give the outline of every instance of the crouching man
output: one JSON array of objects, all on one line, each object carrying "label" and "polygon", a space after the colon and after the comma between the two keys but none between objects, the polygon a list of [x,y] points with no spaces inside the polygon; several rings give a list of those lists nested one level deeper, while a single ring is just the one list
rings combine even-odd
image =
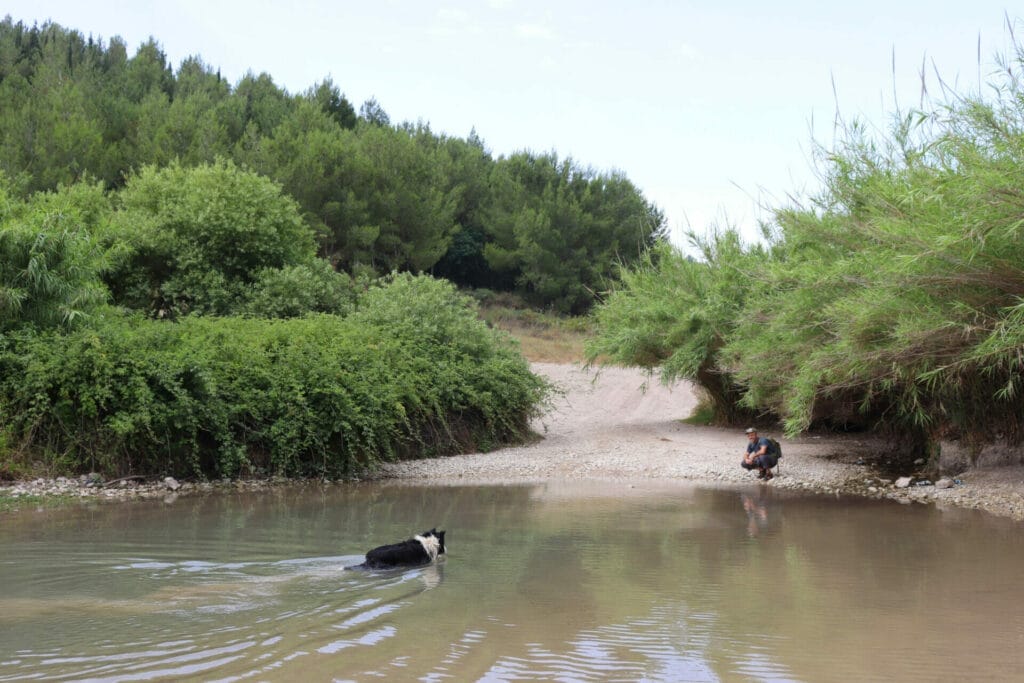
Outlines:
[{"label": "crouching man", "polygon": [[748,470],[759,469],[758,479],[769,480],[775,476],[770,471],[778,462],[778,454],[774,452],[773,446],[769,439],[759,436],[755,428],[749,428],[745,430],[748,439],[748,443],[741,464],[743,468]]}]

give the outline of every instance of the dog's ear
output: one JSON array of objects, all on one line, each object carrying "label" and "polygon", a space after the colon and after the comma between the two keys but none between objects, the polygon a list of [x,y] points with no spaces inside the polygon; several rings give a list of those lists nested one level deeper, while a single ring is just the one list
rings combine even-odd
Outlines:
[{"label": "dog's ear", "polygon": [[443,530],[438,532],[439,544],[441,553],[445,553],[445,533],[447,533]]}]

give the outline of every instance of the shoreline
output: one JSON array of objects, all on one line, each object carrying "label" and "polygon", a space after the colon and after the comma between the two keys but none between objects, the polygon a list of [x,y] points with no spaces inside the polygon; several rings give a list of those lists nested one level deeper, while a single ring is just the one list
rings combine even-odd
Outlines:
[{"label": "shoreline", "polygon": [[[431,485],[479,485],[591,480],[630,483],[642,480],[721,487],[766,486],[811,493],[858,496],[909,503],[928,503],[942,508],[973,509],[1024,522],[1024,466],[1015,464],[971,469],[949,478],[947,489],[914,481],[904,488],[876,473],[871,464],[884,442],[868,435],[809,435],[796,439],[782,439],[783,454],[779,475],[769,483],[760,484],[755,475],[738,467],[746,440],[741,430],[689,425],[679,421],[691,413],[697,401],[690,385],[662,386],[639,370],[613,367],[586,371],[576,365],[533,363],[534,371],[548,378],[563,391],[550,411],[532,425],[543,438],[533,443],[490,452],[387,463],[361,480],[391,480]],[[327,486],[346,482],[274,478],[205,482],[178,481],[172,478],[152,478],[140,483],[133,478],[103,483],[88,475],[77,478],[38,479],[0,485],[0,510],[12,512],[84,502],[162,499],[169,504],[181,496],[264,490],[284,486]]]}]

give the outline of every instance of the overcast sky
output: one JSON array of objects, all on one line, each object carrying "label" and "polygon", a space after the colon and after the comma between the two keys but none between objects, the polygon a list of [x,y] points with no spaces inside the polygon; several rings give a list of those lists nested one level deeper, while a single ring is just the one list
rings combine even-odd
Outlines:
[{"label": "overcast sky", "polygon": [[[436,131],[464,137],[474,128],[495,157],[524,149],[555,152],[601,171],[621,170],[666,213],[676,242],[688,226],[701,232],[723,218],[753,237],[761,206],[786,204],[788,195],[807,196],[817,189],[811,158],[812,138],[830,146],[837,111],[846,119],[861,117],[883,127],[896,102],[903,108],[919,104],[921,63],[926,63],[929,91],[938,92],[934,71],[963,92],[976,92],[996,68],[994,57],[1010,51],[1006,3],[981,0],[823,2],[819,0],[755,2],[492,0],[231,1],[203,0],[119,1],[5,0],[0,12],[30,24],[50,20],[106,40],[118,34],[127,41],[130,54],[151,35],[157,39],[175,68],[188,56],[198,55],[234,84],[248,71],[265,72],[289,92],[302,92],[329,75],[355,106],[374,97],[395,121],[424,121]],[[1018,15],[1010,14],[1010,23],[1024,31]]]}]

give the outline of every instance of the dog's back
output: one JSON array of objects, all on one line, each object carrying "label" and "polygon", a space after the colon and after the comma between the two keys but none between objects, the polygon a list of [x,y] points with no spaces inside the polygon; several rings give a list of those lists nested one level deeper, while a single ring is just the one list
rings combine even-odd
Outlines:
[{"label": "dog's back", "polygon": [[364,564],[370,568],[382,568],[398,566],[412,566],[429,563],[431,559],[421,542],[415,539],[409,539],[403,542],[381,546],[373,549],[366,553],[366,560]]},{"label": "dog's back", "polygon": [[444,537],[445,531],[438,532],[435,528],[402,542],[380,546],[367,552],[365,561],[359,565],[347,567],[349,569],[387,569],[403,567],[414,567],[431,563],[446,552]]}]

